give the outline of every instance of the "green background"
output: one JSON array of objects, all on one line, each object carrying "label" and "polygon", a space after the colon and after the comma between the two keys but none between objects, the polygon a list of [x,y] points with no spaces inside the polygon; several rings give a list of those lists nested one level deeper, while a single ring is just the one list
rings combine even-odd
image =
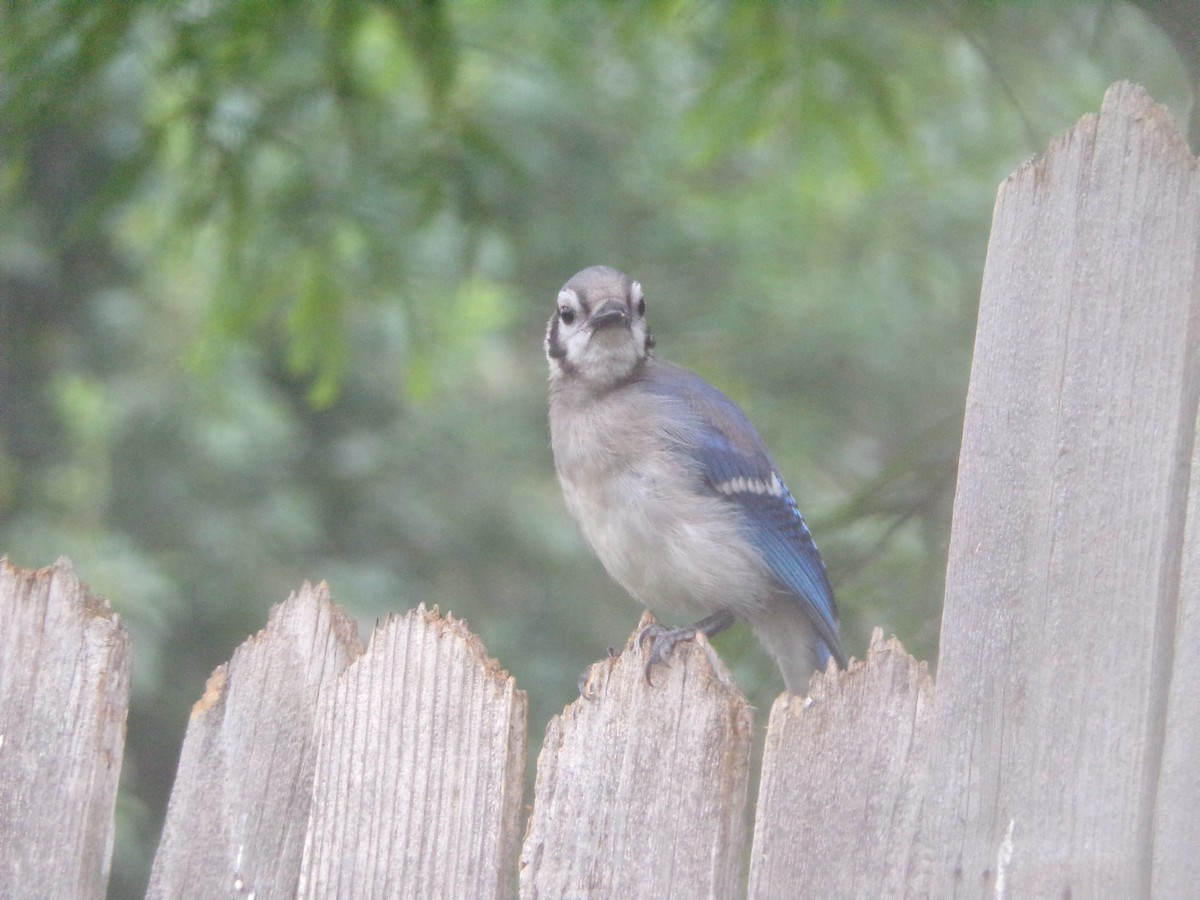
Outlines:
[{"label": "green background", "polygon": [[[955,467],[980,281],[996,184],[1099,102],[1107,85],[1123,77],[1142,83],[1183,122],[1190,108],[1187,3],[1158,12],[1165,30],[1125,3],[278,3],[197,1],[185,3],[11,3],[0,9],[0,553],[27,567],[70,556],[86,584],[109,598],[135,636],[134,684],[110,896],[143,892],[189,710],[208,674],[304,579],[329,581],[335,599],[363,624],[424,602],[461,616],[530,695],[533,761],[545,722],[575,697],[577,674],[632,630],[640,612],[593,559],[562,507],[548,445],[542,333],[559,285],[584,265],[614,264],[643,282],[660,355],[695,369],[740,402],[765,438],[809,520],[838,592],[847,651],[862,656],[873,626],[898,635],[913,653],[934,663]],[[748,635],[735,630],[716,645],[760,712],[781,688],[779,676]]]}]

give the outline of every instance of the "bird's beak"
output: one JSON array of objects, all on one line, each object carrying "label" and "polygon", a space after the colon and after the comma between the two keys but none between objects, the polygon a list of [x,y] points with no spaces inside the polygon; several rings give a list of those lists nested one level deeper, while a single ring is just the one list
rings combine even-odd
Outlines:
[{"label": "bird's beak", "polygon": [[619,301],[609,301],[599,307],[589,318],[589,325],[594,332],[615,325],[628,325],[630,317],[627,309],[624,304]]}]

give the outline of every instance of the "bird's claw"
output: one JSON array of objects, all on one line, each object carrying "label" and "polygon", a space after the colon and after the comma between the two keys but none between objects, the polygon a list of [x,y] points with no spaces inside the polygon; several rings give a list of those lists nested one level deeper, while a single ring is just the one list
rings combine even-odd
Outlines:
[{"label": "bird's claw", "polygon": [[650,645],[645,666],[645,676],[647,684],[653,687],[652,670],[656,664],[669,665],[669,658],[677,643],[695,638],[697,630],[694,626],[671,628],[656,623],[648,626],[638,635],[639,646],[644,646],[649,639]]}]

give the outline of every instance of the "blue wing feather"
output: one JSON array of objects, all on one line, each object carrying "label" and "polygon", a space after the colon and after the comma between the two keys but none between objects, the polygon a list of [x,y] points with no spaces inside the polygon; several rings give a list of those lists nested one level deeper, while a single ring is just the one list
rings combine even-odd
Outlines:
[{"label": "blue wing feather", "polygon": [[781,480],[767,448],[737,404],[695,374],[657,359],[652,378],[646,382],[651,391],[686,405],[691,428],[684,446],[699,465],[707,488],[738,507],[751,541],[758,547],[774,577],[795,596],[830,654],[844,667],[847,661],[838,636],[836,604],[823,562],[791,492]]}]

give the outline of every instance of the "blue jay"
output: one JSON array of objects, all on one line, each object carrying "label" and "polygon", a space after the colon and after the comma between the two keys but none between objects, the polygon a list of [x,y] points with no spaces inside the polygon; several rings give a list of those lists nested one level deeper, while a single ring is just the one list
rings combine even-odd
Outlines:
[{"label": "blue jay", "polygon": [[665,663],[674,645],[701,632],[711,636],[739,620],[747,623],[778,665],[788,691],[803,693],[814,670],[825,668],[831,657],[841,667],[848,665],[839,637],[835,602],[821,557],[794,500],[759,435],[736,404],[697,375],[652,355],[655,343],[645,320],[646,305],[641,285],[616,269],[595,265],[572,276],[561,289],[544,339],[550,374],[549,415],[554,462],[567,506],[610,576],[642,604],[665,615],[703,616],[692,627],[647,629],[638,640],[651,643],[645,672],[648,680],[654,663]]}]

